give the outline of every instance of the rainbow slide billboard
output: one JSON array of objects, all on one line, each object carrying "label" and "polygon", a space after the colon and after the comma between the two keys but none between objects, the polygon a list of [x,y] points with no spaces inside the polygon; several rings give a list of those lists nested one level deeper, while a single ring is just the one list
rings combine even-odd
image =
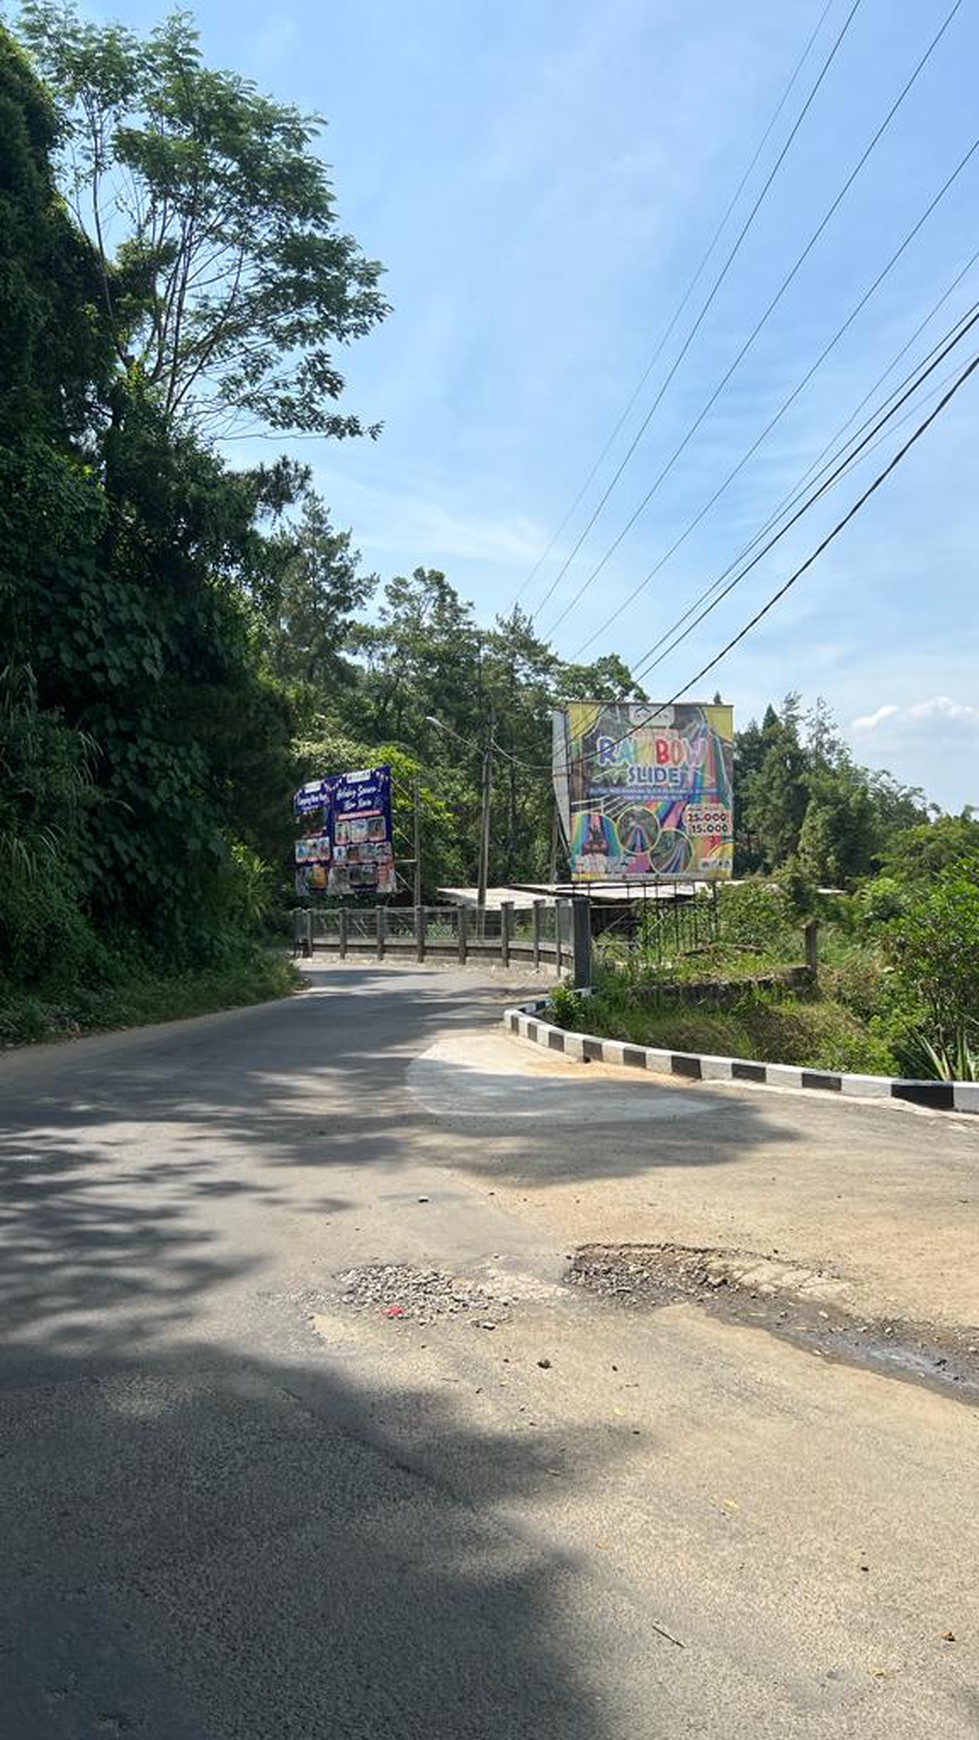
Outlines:
[{"label": "rainbow slide billboard", "polygon": [[569,851],[572,881],[716,880],[731,877],[733,858],[733,710],[729,705],[688,703],[660,706],[651,703],[573,702],[554,715],[553,765],[555,793]]}]

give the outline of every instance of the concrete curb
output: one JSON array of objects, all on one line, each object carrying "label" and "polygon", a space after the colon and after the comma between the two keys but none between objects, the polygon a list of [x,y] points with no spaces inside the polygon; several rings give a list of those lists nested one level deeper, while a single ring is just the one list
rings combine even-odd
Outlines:
[{"label": "concrete curb", "polygon": [[503,1023],[509,1031],[548,1050],[555,1051],[582,1062],[602,1062],[700,1081],[735,1081],[821,1091],[854,1098],[898,1099],[935,1110],[979,1114],[979,1083],[904,1080],[873,1075],[825,1072],[792,1066],[648,1048],[559,1028],[539,1018],[549,999],[543,998],[504,1010]]}]

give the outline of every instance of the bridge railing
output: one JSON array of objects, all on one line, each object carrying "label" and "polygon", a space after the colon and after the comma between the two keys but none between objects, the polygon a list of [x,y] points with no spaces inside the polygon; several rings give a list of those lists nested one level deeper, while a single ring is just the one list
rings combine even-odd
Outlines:
[{"label": "bridge railing", "polygon": [[318,953],[336,954],[341,960],[351,956],[410,958],[423,962],[426,958],[489,959],[511,964],[549,965],[557,974],[572,967],[573,907],[570,899],[540,900],[519,909],[511,902],[485,909],[455,905],[410,907],[376,906],[296,908],[293,913],[294,955],[308,958]]}]

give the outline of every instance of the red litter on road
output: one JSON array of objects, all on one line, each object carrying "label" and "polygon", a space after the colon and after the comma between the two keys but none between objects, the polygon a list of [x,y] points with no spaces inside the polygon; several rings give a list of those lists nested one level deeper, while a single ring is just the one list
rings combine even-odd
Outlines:
[{"label": "red litter on road", "polygon": [[404,1308],[399,1305],[392,1305],[384,1309],[382,1314],[389,1318],[401,1318],[405,1316]]}]

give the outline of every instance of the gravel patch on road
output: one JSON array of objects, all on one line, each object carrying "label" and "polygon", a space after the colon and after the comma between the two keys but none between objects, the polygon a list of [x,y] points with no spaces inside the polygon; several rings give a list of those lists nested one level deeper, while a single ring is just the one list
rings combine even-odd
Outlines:
[{"label": "gravel patch on road", "polygon": [[466,1317],[477,1328],[492,1329],[508,1319],[509,1299],[494,1294],[482,1284],[434,1268],[422,1269],[405,1264],[378,1263],[360,1266],[340,1273],[337,1277],[341,1303],[349,1309],[394,1318],[402,1318],[424,1324],[450,1317]]},{"label": "gravel patch on road", "polygon": [[979,1405],[979,1326],[964,1331],[896,1319],[855,1316],[845,1303],[846,1282],[828,1270],[801,1268],[773,1254],[661,1244],[591,1245],[578,1247],[565,1277],[571,1284],[627,1307],[655,1308],[692,1298],[716,1316],[779,1335],[812,1352],[927,1384]]}]

